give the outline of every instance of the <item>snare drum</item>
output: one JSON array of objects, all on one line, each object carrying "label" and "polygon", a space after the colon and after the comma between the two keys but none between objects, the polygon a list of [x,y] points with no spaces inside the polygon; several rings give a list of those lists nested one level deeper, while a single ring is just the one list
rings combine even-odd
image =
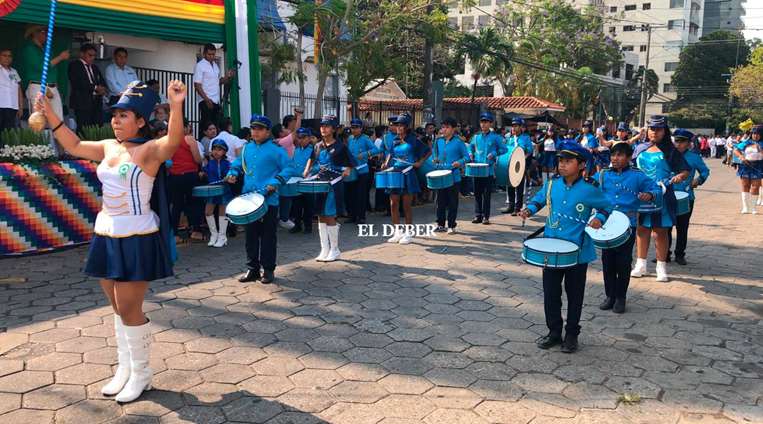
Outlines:
[{"label": "snare drum", "polygon": [[294,197],[299,195],[300,193],[298,189],[298,183],[303,179],[299,177],[292,177],[283,185],[279,186],[279,196],[286,197]]},{"label": "snare drum", "polygon": [[262,194],[256,193],[248,193],[234,198],[226,207],[226,215],[233,224],[240,225],[246,225],[254,222],[260,219],[267,213],[268,207],[265,202],[265,198]]},{"label": "snare drum", "polygon": [[465,176],[470,177],[482,178],[489,177],[489,165],[484,163],[467,163],[465,169]]},{"label": "snare drum", "polygon": [[224,195],[224,189],[223,185],[218,184],[216,185],[205,185],[197,186],[192,189],[192,196],[195,197],[208,198],[220,196]]},{"label": "snare drum", "polygon": [[376,188],[379,189],[401,189],[405,187],[403,173],[395,171],[382,171],[375,174]]},{"label": "snare drum", "polygon": [[330,181],[312,180],[303,180],[297,183],[299,193],[314,194],[328,193],[331,189],[331,185]]},{"label": "snare drum", "polygon": [[541,267],[554,268],[568,268],[578,264],[579,248],[577,245],[571,242],[554,238],[535,238],[524,241],[522,259],[529,264]]},{"label": "snare drum", "polygon": [[675,193],[676,201],[677,199],[676,215],[684,215],[690,213],[690,200],[689,193],[681,191],[676,191]]},{"label": "snare drum", "polygon": [[586,226],[585,231],[591,239],[595,247],[602,249],[615,248],[627,242],[631,235],[630,219],[624,213],[617,211],[613,211],[609,216],[607,220],[602,227],[598,229],[594,229]]},{"label": "snare drum", "polygon": [[448,188],[454,186],[454,178],[452,170],[436,170],[430,172],[426,175],[427,185],[428,188],[433,190],[442,189]]}]

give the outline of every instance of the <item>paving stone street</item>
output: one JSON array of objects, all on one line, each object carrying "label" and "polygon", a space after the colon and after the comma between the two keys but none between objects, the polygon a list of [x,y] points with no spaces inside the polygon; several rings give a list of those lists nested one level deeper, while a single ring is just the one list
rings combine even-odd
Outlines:
[{"label": "paving stone street", "polygon": [[[313,260],[319,249],[318,235],[291,235],[279,229],[277,284],[239,283],[236,279],[244,269],[243,236],[232,239],[227,248],[213,249],[201,244],[180,247],[174,278],[153,282],[144,308],[154,327],[151,364],[155,374],[152,390],[133,403],[121,405],[100,395],[100,387],[111,378],[116,362],[112,313],[97,283],[80,272],[88,248],[81,247],[51,254],[0,260],[0,424],[192,423],[240,422],[278,424],[344,423],[349,424],[616,423],[762,423],[763,419],[763,288],[760,269],[763,216],[739,215],[738,181],[731,169],[712,158],[710,181],[700,188],[690,230],[688,266],[668,265],[673,281],[659,284],[651,277],[631,280],[627,314],[619,315],[596,308],[604,296],[600,260],[589,267],[579,352],[568,356],[555,349],[540,351],[533,342],[548,331],[544,322],[540,269],[521,262],[522,238],[542,224],[543,217],[532,218],[523,228],[519,218],[497,214],[491,226],[470,224],[473,199],[461,199],[458,234],[416,239],[411,245],[390,245],[382,237],[360,238],[354,225],[341,226],[342,260],[324,265]],[[433,222],[433,204],[415,208],[415,223]],[[388,218],[372,214],[368,223],[389,223]],[[495,209],[503,205],[503,192],[493,196]]]}]

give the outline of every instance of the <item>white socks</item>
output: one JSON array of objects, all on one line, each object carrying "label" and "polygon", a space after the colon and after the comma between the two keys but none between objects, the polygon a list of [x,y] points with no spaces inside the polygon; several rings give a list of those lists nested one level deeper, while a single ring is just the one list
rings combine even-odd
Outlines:
[{"label": "white socks", "polygon": [[631,272],[631,277],[639,278],[643,276],[643,275],[647,273],[647,259],[637,258],[636,263],[632,271]]},{"label": "white socks", "polygon": [[669,281],[669,277],[667,273],[667,263],[663,261],[657,261],[656,270],[657,278],[656,276],[656,281],[659,282],[665,282]]}]

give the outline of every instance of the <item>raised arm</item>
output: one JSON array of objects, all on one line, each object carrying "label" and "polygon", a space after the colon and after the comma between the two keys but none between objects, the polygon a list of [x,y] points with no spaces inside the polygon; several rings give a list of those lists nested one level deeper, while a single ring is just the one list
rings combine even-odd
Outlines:
[{"label": "raised arm", "polygon": [[168,134],[154,142],[154,157],[156,161],[163,162],[171,158],[177,149],[184,140],[183,113],[183,103],[187,94],[187,88],[180,80],[173,80],[169,83],[167,92],[170,105],[170,113],[168,127]]},{"label": "raised arm", "polygon": [[36,112],[42,113],[45,117],[57,140],[68,153],[81,158],[96,161],[103,161],[105,153],[103,141],[81,141],[77,135],[64,125],[60,117],[55,114],[47,96],[42,96],[42,94],[38,94],[34,108]]}]

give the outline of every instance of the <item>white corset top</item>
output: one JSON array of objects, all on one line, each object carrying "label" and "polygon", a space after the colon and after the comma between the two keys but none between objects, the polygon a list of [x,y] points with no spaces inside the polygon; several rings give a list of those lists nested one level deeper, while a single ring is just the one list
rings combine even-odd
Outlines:
[{"label": "white corset top", "polygon": [[97,175],[102,184],[102,209],[97,216],[95,226],[95,234],[114,237],[124,237],[147,234],[158,231],[158,218],[149,206],[155,178],[145,174],[141,168],[131,162],[123,163],[113,167],[108,166],[104,160],[97,166]]}]

